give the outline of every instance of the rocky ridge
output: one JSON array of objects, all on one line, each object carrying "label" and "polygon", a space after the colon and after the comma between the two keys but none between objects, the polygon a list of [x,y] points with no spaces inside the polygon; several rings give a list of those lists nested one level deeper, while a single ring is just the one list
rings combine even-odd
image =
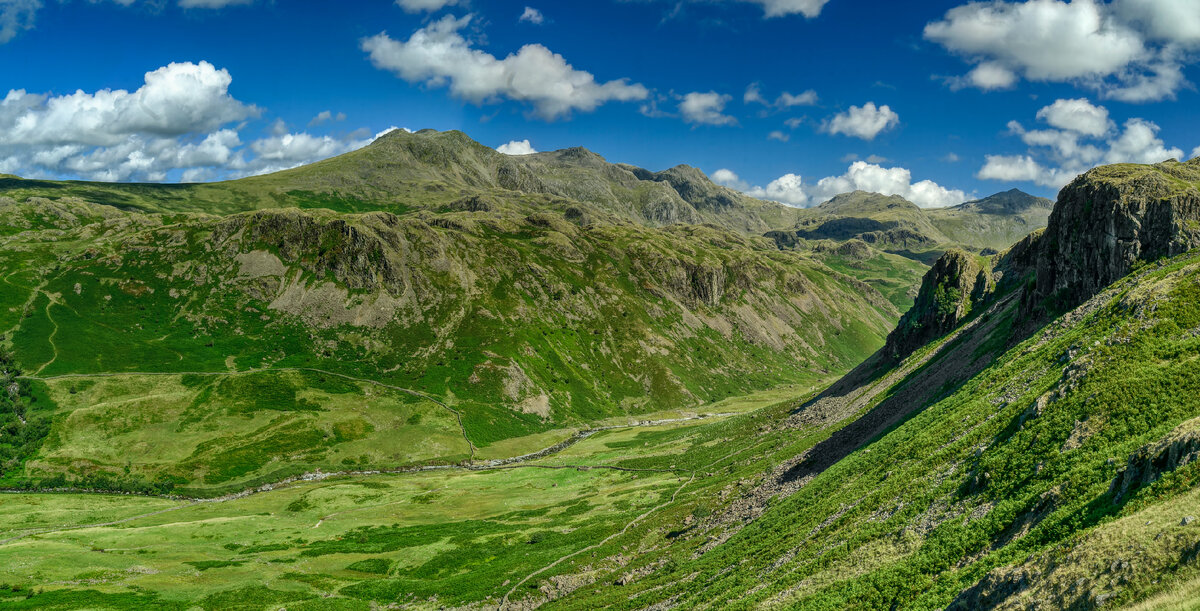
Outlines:
[{"label": "rocky ridge", "polygon": [[1094,169],[1080,176],[1062,191],[1045,233],[1039,242],[1036,292],[1038,299],[1054,299],[1066,307],[1077,305],[1105,286],[1126,275],[1138,264],[1180,254],[1200,245],[1200,161],[1200,157],[1183,164],[1173,160],[1149,166],[1125,164]]}]

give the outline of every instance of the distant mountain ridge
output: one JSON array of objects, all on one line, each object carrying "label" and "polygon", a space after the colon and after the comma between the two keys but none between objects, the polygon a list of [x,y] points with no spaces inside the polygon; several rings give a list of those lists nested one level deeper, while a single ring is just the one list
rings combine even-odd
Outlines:
[{"label": "distant mountain ridge", "polygon": [[1054,206],[1054,201],[1047,198],[1034,196],[1014,188],[1008,191],[997,193],[985,198],[966,202],[950,208],[947,210],[969,210],[987,214],[1018,214],[1037,209],[1044,209],[1048,215]]},{"label": "distant mountain ridge", "polygon": [[793,229],[767,233],[782,247],[795,248],[805,241],[858,239],[881,251],[903,254],[930,263],[949,247],[977,251],[999,251],[1028,234],[1045,226],[1052,208],[1049,200],[1032,196],[1014,189],[990,197],[948,208],[933,209],[921,208],[900,196],[858,191],[838,195],[819,206],[801,211]]},{"label": "distant mountain ridge", "polygon": [[[592,211],[653,227],[706,223],[754,236],[796,228],[808,232],[808,239],[859,237],[857,233],[814,231],[813,222],[833,216],[879,220],[896,224],[874,230],[904,229],[912,233],[873,237],[884,242],[939,244],[949,242],[968,248],[1003,248],[1016,231],[1023,235],[1041,226],[1038,213],[1014,203],[1032,197],[1012,191],[943,211],[923,210],[899,197],[858,192],[840,195],[814,209],[801,209],[754,198],[714,182],[698,169],[685,164],[657,172],[625,164],[615,164],[582,147],[518,156],[506,155],[477,142],[460,131],[423,130],[413,133],[396,129],[357,151],[279,173],[215,183],[179,185],[27,181],[12,177],[0,177],[0,194],[26,195],[51,191],[60,195],[75,194],[87,201],[149,212],[200,212],[225,214],[249,210],[290,206],[351,211],[426,209],[444,209],[466,196],[486,196],[495,207],[528,208],[530,194],[563,198],[592,207]],[[886,204],[904,202],[903,213],[887,213]]]}]

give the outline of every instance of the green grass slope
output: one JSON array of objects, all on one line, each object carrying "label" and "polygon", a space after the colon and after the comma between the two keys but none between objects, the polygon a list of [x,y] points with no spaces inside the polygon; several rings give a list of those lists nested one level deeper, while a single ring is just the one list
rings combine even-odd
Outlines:
[{"label": "green grass slope", "polygon": [[[314,608],[362,609],[395,603],[421,608],[475,604],[487,608],[643,608],[664,604],[687,608],[1085,608],[1148,601],[1185,605],[1195,597],[1187,589],[1199,576],[1200,523],[1183,521],[1195,514],[1200,380],[1200,254],[1194,253],[1148,266],[1014,346],[1003,349],[1019,321],[1020,299],[1000,299],[966,323],[978,325],[920,350],[844,412],[823,412],[838,391],[814,400],[789,401],[721,421],[606,431],[519,470],[344,478],[295,484],[248,498],[198,505],[155,499],[28,495],[1,498],[0,511],[25,516],[0,537],[0,582],[10,584],[2,600],[14,608]],[[821,471],[807,471],[844,431],[907,392],[934,397]],[[942,387],[929,386],[940,371],[968,366],[976,353],[980,373]],[[647,470],[619,473],[603,467]]]},{"label": "green grass slope", "polygon": [[947,208],[925,210],[932,223],[951,241],[961,245],[968,245],[1002,251],[1031,233],[1046,226],[1054,204],[1051,200],[1030,195],[1014,189],[978,200]]},{"label": "green grass slope", "polygon": [[900,311],[872,287],[801,253],[779,251],[769,242],[706,225],[650,228],[552,198],[531,197],[525,209],[455,209],[399,215],[290,209],[224,215],[131,213],[72,199],[9,201],[0,277],[8,285],[0,313],[0,329],[25,373],[41,383],[55,416],[37,458],[7,467],[0,479],[7,485],[75,486],[120,489],[172,486],[196,494],[217,494],[321,469],[385,469],[469,460],[477,450],[508,439],[622,415],[682,409],[782,384],[807,383],[850,368],[881,344]]},{"label": "green grass slope", "polygon": [[[665,600],[681,606],[814,608],[1070,608],[1141,599],[1200,576],[1195,560],[1200,524],[1180,525],[1193,511],[1195,420],[1200,413],[1200,267],[1200,256],[1194,253],[1144,269],[1000,355],[988,355],[988,344],[1003,346],[1020,314],[1016,299],[984,315],[995,320],[975,349],[987,364],[980,373],[933,391],[935,398],[824,470],[804,468],[836,445],[819,446],[781,474],[803,484],[793,494],[774,497],[760,518],[744,526],[732,520],[702,521],[666,551],[646,557],[646,576],[618,587],[602,580],[557,606],[571,608],[605,605],[634,608]],[[911,385],[927,385],[934,370],[967,366],[959,349],[969,340],[958,336],[910,357],[927,361],[860,407],[868,416]],[[801,408],[799,431],[806,431]]]}]

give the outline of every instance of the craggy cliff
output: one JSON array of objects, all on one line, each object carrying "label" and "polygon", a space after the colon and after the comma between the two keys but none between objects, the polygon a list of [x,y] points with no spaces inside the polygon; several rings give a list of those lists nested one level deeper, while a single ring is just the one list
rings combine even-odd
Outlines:
[{"label": "craggy cliff", "polygon": [[1184,163],[1169,161],[1149,166],[1127,164],[1101,167],[1080,176],[1062,191],[1040,245],[1037,267],[1037,296],[1042,299],[1054,298],[1067,308],[1080,303],[1114,281],[1128,274],[1137,263],[1180,254],[1200,245],[1200,169],[1200,158]]},{"label": "craggy cliff", "polygon": [[914,307],[905,315],[888,339],[885,355],[902,359],[924,344],[949,332],[980,306],[1000,295],[1020,290],[1025,322],[1030,323],[1085,302],[1111,283],[1129,274],[1137,265],[1180,254],[1200,246],[1200,158],[1183,163],[1172,160],[1152,165],[1123,164],[1096,168],[1080,176],[1062,190],[1045,232],[1032,234],[1001,255],[989,258],[974,257],[958,250],[947,251],[926,274]]}]

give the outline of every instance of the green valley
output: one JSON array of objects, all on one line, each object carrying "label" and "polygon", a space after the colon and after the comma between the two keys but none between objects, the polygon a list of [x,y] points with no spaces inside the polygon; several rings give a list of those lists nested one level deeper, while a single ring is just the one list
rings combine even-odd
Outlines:
[{"label": "green valley", "polygon": [[[1077,178],[1053,206],[1015,192],[929,212],[896,197],[854,192],[807,211],[754,200],[718,186],[688,167],[658,173],[608,163],[580,149],[505,160],[451,132],[394,135],[356,153],[280,174],[209,186],[99,185],[6,179],[3,189],[4,408],[0,513],[0,604],[13,609],[639,608],[1083,608],[1113,604],[1190,604],[1200,535],[1194,513],[1200,346],[1200,234],[1196,233],[1200,162],[1102,167]],[[1121,226],[1116,242],[1085,227]]]}]

